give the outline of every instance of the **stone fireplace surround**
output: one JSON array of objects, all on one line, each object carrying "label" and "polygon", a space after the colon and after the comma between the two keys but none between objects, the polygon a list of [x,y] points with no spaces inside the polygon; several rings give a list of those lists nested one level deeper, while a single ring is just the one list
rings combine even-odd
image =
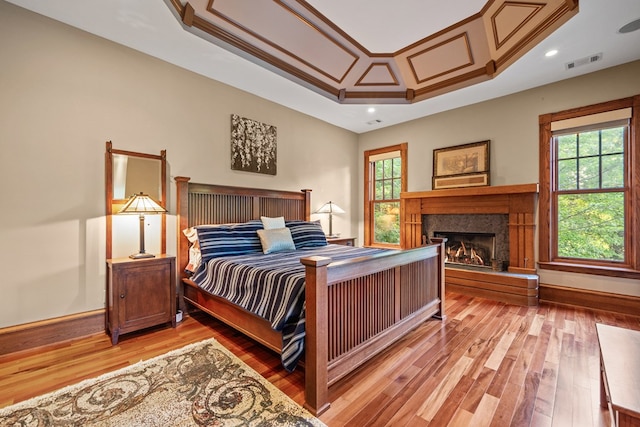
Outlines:
[{"label": "stone fireplace surround", "polygon": [[[503,268],[508,267],[509,252],[508,227],[508,215],[500,214],[461,214],[439,215],[423,215],[422,219],[423,227],[423,234],[430,239],[435,236],[435,232],[462,233],[486,233],[495,234],[495,252],[492,257],[500,262]],[[487,266],[491,267],[491,259],[487,259]]]},{"label": "stone fireplace surround", "polygon": [[[502,216],[507,219],[506,232],[508,236],[506,243],[508,256],[503,251],[495,257],[505,258],[506,271],[476,271],[452,267],[445,267],[445,283],[449,289],[472,295],[485,297],[523,305],[536,305],[538,296],[538,277],[536,273],[535,244],[536,209],[538,192],[538,184],[521,184],[519,185],[476,187],[437,190],[420,192],[406,192],[401,194],[402,216],[401,220],[403,249],[423,245],[424,236],[432,237],[428,233],[433,231],[430,217],[449,216],[467,215],[487,218],[497,216]],[[437,230],[441,231],[466,231],[464,230]],[[472,231],[482,232],[487,230],[477,229]],[[489,227],[499,227],[494,224]]]}]

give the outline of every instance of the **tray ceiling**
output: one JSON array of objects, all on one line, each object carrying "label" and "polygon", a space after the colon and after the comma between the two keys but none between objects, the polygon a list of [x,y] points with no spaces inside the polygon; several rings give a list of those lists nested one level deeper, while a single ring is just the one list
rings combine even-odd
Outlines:
[{"label": "tray ceiling", "polygon": [[[479,12],[461,18],[451,25],[427,35],[392,52],[370,51],[344,29],[303,0],[277,0],[256,2],[251,0],[194,0],[184,3],[179,0],[169,0],[169,4],[186,30],[283,76],[328,98],[342,104],[410,104],[494,78],[578,12],[578,0],[546,0],[534,2],[498,0],[486,2]],[[420,20],[406,19],[407,25],[419,25]],[[421,28],[412,28],[406,34],[419,34]]]}]

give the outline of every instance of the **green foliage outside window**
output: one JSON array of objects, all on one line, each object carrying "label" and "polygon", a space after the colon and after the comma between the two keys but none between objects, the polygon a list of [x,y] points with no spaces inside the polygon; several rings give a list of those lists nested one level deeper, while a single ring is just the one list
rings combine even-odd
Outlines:
[{"label": "green foliage outside window", "polygon": [[375,232],[374,241],[378,243],[384,243],[399,244],[400,242],[399,202],[391,202],[387,203],[374,203],[374,218],[375,222],[374,227]]},{"label": "green foliage outside window", "polygon": [[563,257],[597,260],[624,261],[624,194],[620,192],[596,193],[558,195],[558,256]]},{"label": "green foliage outside window", "polygon": [[625,216],[624,171],[624,127],[616,127],[608,129],[595,130],[564,135],[556,137],[558,160],[557,205],[558,209],[558,256],[562,257],[612,261],[624,261]]}]

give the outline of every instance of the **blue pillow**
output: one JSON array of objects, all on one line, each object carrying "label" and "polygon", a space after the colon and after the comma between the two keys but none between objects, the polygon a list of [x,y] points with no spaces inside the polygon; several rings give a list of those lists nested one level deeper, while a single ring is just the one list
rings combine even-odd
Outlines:
[{"label": "blue pillow", "polygon": [[327,242],[326,237],[319,220],[311,222],[290,220],[285,222],[286,227],[290,229],[292,238],[297,249],[326,246]]},{"label": "blue pillow", "polygon": [[297,250],[292,239],[290,229],[284,227],[282,228],[266,229],[257,231],[262,244],[263,252],[265,254],[280,252],[292,251]]},{"label": "blue pillow", "polygon": [[212,258],[225,256],[240,255],[262,252],[262,246],[257,231],[263,228],[262,222],[258,220],[244,223],[200,226],[195,227],[198,235],[198,239],[203,262],[207,262]]}]

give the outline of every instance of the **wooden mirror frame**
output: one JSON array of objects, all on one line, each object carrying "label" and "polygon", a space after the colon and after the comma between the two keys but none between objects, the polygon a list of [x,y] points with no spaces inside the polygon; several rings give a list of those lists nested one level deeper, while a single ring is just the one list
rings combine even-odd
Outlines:
[{"label": "wooden mirror frame", "polygon": [[[106,142],[105,165],[105,190],[106,197],[105,201],[106,211],[106,259],[112,259],[112,214],[117,213],[126,200],[117,200],[113,198],[114,194],[113,187],[113,154],[150,159],[155,159],[160,161],[160,186],[161,200],[156,200],[160,205],[166,209],[167,200],[166,183],[166,150],[162,150],[159,155],[150,154],[121,150],[113,149],[111,140]],[[161,253],[166,253],[166,215],[162,213],[161,226]]]}]

